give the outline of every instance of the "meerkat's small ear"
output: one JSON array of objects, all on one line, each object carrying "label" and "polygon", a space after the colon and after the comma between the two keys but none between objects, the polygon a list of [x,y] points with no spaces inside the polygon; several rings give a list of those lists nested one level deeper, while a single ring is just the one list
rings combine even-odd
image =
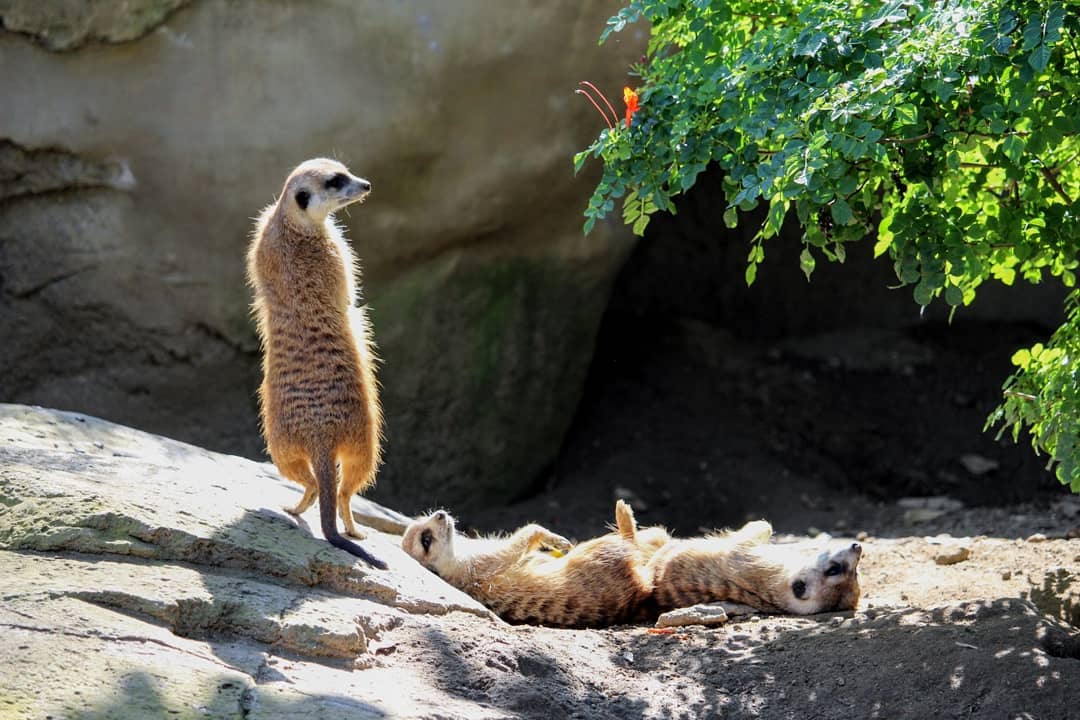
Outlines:
[{"label": "meerkat's small ear", "polygon": [[297,203],[302,210],[306,210],[308,206],[310,199],[310,193],[305,190],[301,190],[296,193],[294,197]]}]

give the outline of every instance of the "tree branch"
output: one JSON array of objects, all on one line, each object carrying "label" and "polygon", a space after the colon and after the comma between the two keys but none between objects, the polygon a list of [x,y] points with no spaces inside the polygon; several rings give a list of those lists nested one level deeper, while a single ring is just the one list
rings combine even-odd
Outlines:
[{"label": "tree branch", "polygon": [[904,144],[917,142],[932,137],[934,133],[925,133],[920,135],[909,138],[884,138],[881,142],[889,144]]},{"label": "tree branch", "polygon": [[1067,204],[1072,205],[1073,201],[1066,192],[1063,187],[1048,167],[1037,156],[1036,158],[1040,164],[1040,169],[1041,173],[1046,180],[1057,193]]}]

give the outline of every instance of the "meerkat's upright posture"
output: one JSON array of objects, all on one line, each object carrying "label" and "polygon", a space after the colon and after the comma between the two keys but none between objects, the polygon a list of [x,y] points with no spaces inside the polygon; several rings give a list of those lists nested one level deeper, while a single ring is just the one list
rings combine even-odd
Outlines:
[{"label": "meerkat's upright posture", "polygon": [[248,276],[255,293],[254,308],[264,353],[264,378],[259,393],[263,431],[271,457],[282,474],[304,488],[303,498],[288,512],[299,515],[319,499],[321,527],[327,541],[382,569],[387,565],[338,533],[335,516],[339,512],[349,536],[364,537],[356,528],[349,503],[354,493],[371,486],[380,460],[381,412],[374,373],[374,351],[365,310],[356,307],[357,289],[355,259],[332,213],[365,198],[371,188],[368,181],[353,175],[340,163],[326,158],[303,162],[291,173],[277,202],[265,209],[258,218],[248,256]]},{"label": "meerkat's upright posture", "polygon": [[[410,555],[452,585],[472,596],[508,621],[570,627],[600,626],[637,620],[651,589],[643,574],[644,568],[636,547],[625,539],[624,531],[635,524],[629,505],[620,502],[616,509],[616,519],[619,531],[574,546],[566,539],[538,525],[524,526],[508,537],[471,539],[456,533],[454,519],[442,510],[411,523],[403,536],[402,547]],[[561,556],[540,551],[543,546],[564,552]]]},{"label": "meerkat's upright posture", "polygon": [[[673,539],[656,547],[647,564],[648,576],[653,587],[652,599],[661,612],[702,603],[732,601],[766,612],[805,614],[855,609],[860,596],[857,568],[862,548],[857,542],[832,551],[809,550],[801,544],[771,544],[772,526],[764,521],[754,521],[733,532],[688,539]],[[633,534],[627,531],[626,536],[630,542],[635,542]]]}]

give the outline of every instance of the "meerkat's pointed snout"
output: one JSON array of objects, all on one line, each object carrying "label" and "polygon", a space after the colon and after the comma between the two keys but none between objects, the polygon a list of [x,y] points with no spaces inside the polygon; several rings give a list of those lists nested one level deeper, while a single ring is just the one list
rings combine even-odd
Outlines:
[{"label": "meerkat's pointed snout", "polygon": [[347,183],[341,188],[343,204],[349,204],[359,201],[363,201],[370,192],[372,187],[371,183],[367,180],[357,176],[349,175]]}]

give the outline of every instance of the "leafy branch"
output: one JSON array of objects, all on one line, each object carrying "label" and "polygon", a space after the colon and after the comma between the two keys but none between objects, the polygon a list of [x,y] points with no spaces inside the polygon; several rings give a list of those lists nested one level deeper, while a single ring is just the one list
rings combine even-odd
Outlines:
[{"label": "leafy branch", "polygon": [[[622,202],[623,220],[641,235],[656,212],[674,212],[674,198],[690,189],[708,165],[723,170],[727,225],[736,226],[744,213],[764,203],[769,209],[749,248],[745,281],[752,283],[769,244],[792,211],[803,229],[800,265],[809,279],[819,259],[843,262],[847,243],[871,240],[877,257],[889,256],[901,285],[909,285],[919,306],[941,298],[954,309],[971,304],[982,282],[1040,281],[1052,277],[1073,288],[1080,249],[1080,168],[1075,161],[1080,154],[1080,6],[1049,0],[791,0],[779,1],[632,0],[608,22],[600,41],[642,19],[652,24],[647,56],[633,71],[641,77],[640,108],[629,127],[608,128],[574,160],[579,169],[589,157],[602,160],[603,174],[586,211],[585,232]],[[1080,490],[1080,447],[1063,434],[1080,428],[1058,413],[1080,411],[1080,395],[1072,406],[1063,372],[1080,347],[1080,318],[1069,322],[1012,377],[994,422],[1030,429],[1036,450],[1048,452],[1061,477]]]}]

